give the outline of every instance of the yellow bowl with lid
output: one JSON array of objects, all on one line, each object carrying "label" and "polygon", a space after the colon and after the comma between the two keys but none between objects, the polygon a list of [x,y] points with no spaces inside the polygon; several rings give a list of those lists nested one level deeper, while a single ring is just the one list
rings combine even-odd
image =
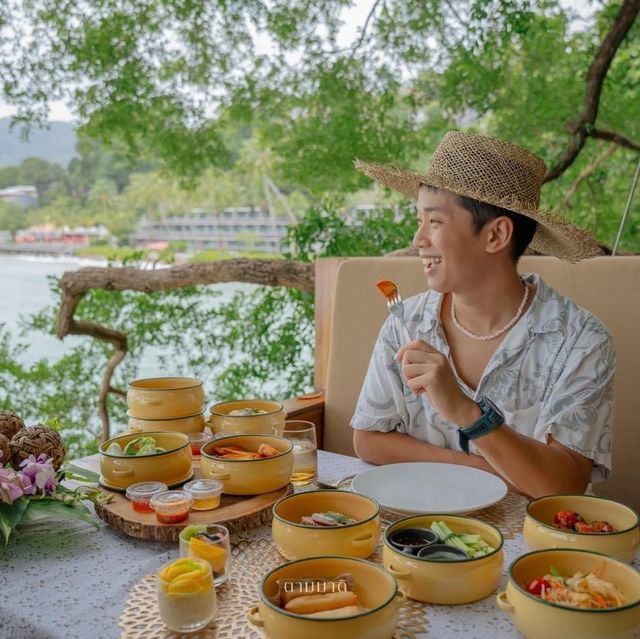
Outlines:
[{"label": "yellow bowl with lid", "polygon": [[[286,412],[282,403],[274,401],[254,399],[221,402],[210,407],[211,415],[209,421],[213,433],[218,436],[237,434],[261,434],[272,435],[275,427],[281,427],[284,423],[286,416]],[[249,411],[261,411],[249,415]],[[239,414],[244,410],[248,414]]]},{"label": "yellow bowl with lid", "polygon": [[133,456],[107,452],[112,443],[118,444],[123,451],[128,443],[141,436],[137,433],[123,435],[109,439],[100,446],[100,484],[111,489],[123,491],[133,484],[140,482],[159,481],[165,483],[169,487],[174,487],[190,479],[193,475],[191,449],[188,436],[182,433],[160,431],[144,433],[144,436],[153,437],[157,447],[165,449],[164,451]]},{"label": "yellow bowl with lid", "polygon": [[[410,598],[423,602],[446,605],[470,603],[485,598],[497,588],[501,578],[504,560],[503,537],[501,533],[496,527],[475,518],[460,515],[430,514],[404,518],[389,526],[385,532],[382,556],[383,564],[398,580],[399,588]],[[434,521],[443,521],[453,533],[479,534],[494,549],[491,553],[481,557],[461,560],[438,561],[406,554],[396,548],[389,539],[393,533],[406,528],[429,528]]]},{"label": "yellow bowl with lid", "polygon": [[197,379],[184,377],[159,377],[155,378],[138,379],[129,383],[126,398],[130,416],[140,419],[164,419],[191,416],[203,412],[204,394],[202,381]]},{"label": "yellow bowl with lid", "polygon": [[[367,558],[375,552],[381,530],[380,507],[373,499],[356,493],[334,490],[325,490],[299,493],[282,498],[273,507],[272,533],[274,542],[280,553],[289,560],[333,554],[363,558]],[[353,524],[330,526],[314,526],[302,524],[301,517],[328,511],[337,512],[357,521]]]},{"label": "yellow bowl with lid", "polygon": [[[526,639],[618,639],[622,637],[637,637],[640,629],[640,573],[631,565],[603,554],[586,551],[567,549],[555,549],[534,551],[519,557],[510,565],[508,582],[505,590],[497,595],[497,603],[500,609],[509,614],[513,623]],[[628,604],[617,608],[599,609],[588,609],[572,608],[545,601],[527,591],[527,585],[537,578],[550,573],[552,567],[565,577],[571,577],[577,572],[585,573],[595,571],[598,577],[611,583],[627,597]]]},{"label": "yellow bowl with lid", "polygon": [[[630,562],[634,560],[640,544],[639,514],[627,506],[608,499],[586,495],[551,495],[536,499],[528,504],[523,527],[523,536],[530,550],[550,548],[569,548],[599,552]],[[579,514],[586,522],[605,521],[613,525],[617,532],[596,534],[590,533],[581,533],[554,527],[554,516],[560,511],[571,511]]]},{"label": "yellow bowl with lid", "polygon": [[[395,579],[385,569],[361,559],[329,556],[306,559],[286,563],[273,569],[264,577],[259,593],[260,601],[248,611],[247,616],[250,623],[262,629],[269,639],[392,639],[402,601]],[[362,606],[368,610],[350,617],[316,619],[303,615],[292,613],[276,605],[271,599],[278,591],[278,580],[288,579],[319,578],[332,579],[344,573],[352,573],[355,585],[355,591]]]},{"label": "yellow bowl with lid", "polygon": [[[224,486],[223,493],[231,495],[244,495],[263,494],[277,490],[287,485],[291,478],[293,467],[293,444],[285,438],[272,435],[235,435],[215,439],[204,445],[201,449],[200,474],[203,478],[220,480]],[[251,452],[258,452],[259,445],[264,443],[278,450],[279,455],[258,459],[225,459],[215,455],[214,448],[226,446],[239,446]]]},{"label": "yellow bowl with lid", "polygon": [[203,415],[203,411],[196,414],[184,417],[170,418],[146,419],[137,418],[128,414],[128,430],[132,433],[139,433],[157,431],[171,431],[189,434],[203,432],[205,423]]}]

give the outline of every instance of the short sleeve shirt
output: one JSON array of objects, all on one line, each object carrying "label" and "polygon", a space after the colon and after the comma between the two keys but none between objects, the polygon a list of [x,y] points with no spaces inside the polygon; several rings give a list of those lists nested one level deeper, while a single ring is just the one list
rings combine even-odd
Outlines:
[{"label": "short sleeve shirt", "polygon": [[[548,434],[568,448],[595,461],[590,481],[600,481],[610,475],[613,414],[613,380],[616,358],[611,335],[599,319],[550,287],[537,274],[527,274],[522,279],[536,286],[536,292],[531,305],[499,345],[489,362],[475,391],[456,376],[461,389],[474,400],[484,395],[492,400],[502,412],[509,427],[524,435],[546,443]],[[389,315],[379,334],[351,424],[354,429],[404,433],[437,446],[460,450],[458,442],[458,426],[443,419],[424,395],[415,396],[405,383],[399,363],[393,358],[402,343],[395,318]],[[431,290],[407,299],[404,303],[406,323],[412,336],[429,343],[452,360],[440,319],[443,294]]]}]

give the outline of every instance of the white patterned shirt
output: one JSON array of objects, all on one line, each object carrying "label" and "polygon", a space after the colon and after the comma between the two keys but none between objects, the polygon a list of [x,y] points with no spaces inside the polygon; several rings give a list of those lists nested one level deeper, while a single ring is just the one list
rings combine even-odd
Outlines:
[{"label": "white patterned shirt", "polygon": [[[568,448],[594,461],[591,482],[601,481],[610,475],[613,414],[613,381],[616,359],[612,337],[599,319],[550,287],[536,274],[526,274],[522,279],[536,286],[536,293],[530,306],[499,345],[484,371],[475,391],[456,376],[461,389],[474,400],[487,395],[504,414],[506,424],[521,434],[546,443],[548,434]],[[354,429],[388,432],[397,431],[438,446],[459,450],[458,426],[443,419],[424,395],[415,396],[409,389],[402,375],[400,363],[393,358],[402,344],[396,320],[389,315],[379,334],[351,424]],[[404,300],[406,322],[413,338],[426,341],[452,360],[440,319],[442,294],[433,289]]]}]

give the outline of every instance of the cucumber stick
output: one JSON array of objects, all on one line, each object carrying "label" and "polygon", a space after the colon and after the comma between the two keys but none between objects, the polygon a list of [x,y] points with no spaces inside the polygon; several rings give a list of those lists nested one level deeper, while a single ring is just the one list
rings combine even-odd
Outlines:
[{"label": "cucumber stick", "polygon": [[445,523],[441,521],[433,521],[430,528],[437,534],[441,543],[457,547],[464,551],[472,558],[483,556],[495,550],[479,535],[475,535],[459,533],[453,533]]}]

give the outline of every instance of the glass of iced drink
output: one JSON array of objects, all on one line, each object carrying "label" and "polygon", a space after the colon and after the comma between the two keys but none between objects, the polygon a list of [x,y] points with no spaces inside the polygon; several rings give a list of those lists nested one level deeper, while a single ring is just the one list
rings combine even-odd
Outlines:
[{"label": "glass of iced drink", "polygon": [[317,475],[317,445],[315,425],[311,422],[300,420],[287,420],[283,424],[273,428],[274,434],[287,438],[293,445],[293,472],[291,480],[294,486],[303,486],[309,484]]}]

